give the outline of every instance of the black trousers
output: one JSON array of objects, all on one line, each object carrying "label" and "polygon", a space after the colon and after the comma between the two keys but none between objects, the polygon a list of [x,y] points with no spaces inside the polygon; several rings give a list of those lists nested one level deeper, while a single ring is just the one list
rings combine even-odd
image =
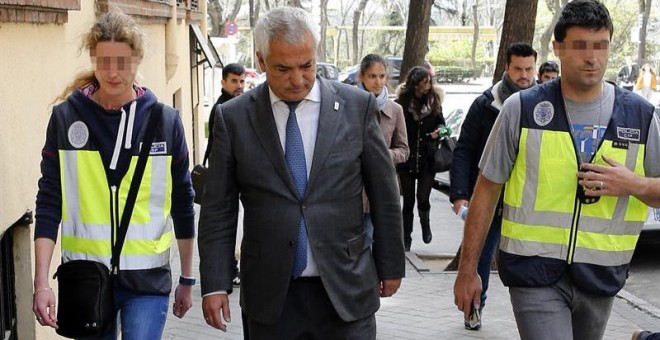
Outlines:
[{"label": "black trousers", "polygon": [[257,340],[280,340],[284,339],[291,340],[376,340],[376,326],[375,315],[351,322],[344,322],[336,312],[330,300],[320,279],[319,277],[291,280],[284,308],[279,320],[273,325],[260,323],[250,319],[243,313],[244,339]]},{"label": "black trousers", "polygon": [[[399,173],[402,195],[403,193],[403,201],[402,214],[412,214],[415,202],[417,198],[417,206],[419,210],[424,211],[430,210],[430,195],[434,180],[435,174],[427,171],[423,171],[419,173]],[[415,188],[415,182],[417,182],[417,188]]]}]

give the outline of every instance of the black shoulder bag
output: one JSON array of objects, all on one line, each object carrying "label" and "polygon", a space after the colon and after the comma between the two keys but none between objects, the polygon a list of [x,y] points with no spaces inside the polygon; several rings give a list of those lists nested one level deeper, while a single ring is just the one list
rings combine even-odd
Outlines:
[{"label": "black shoulder bag", "polygon": [[194,202],[201,205],[202,203],[203,192],[205,184],[206,177],[208,170],[206,163],[209,157],[205,156],[203,162],[194,166],[191,172],[191,179],[193,187],[195,194],[194,198]]},{"label": "black shoulder bag", "polygon": [[112,328],[115,318],[113,295],[112,276],[118,272],[120,254],[126,235],[139,187],[142,180],[148,157],[158,124],[162,115],[163,103],[157,103],[152,109],[145,131],[139,156],[117,233],[117,239],[112,248],[111,271],[104,263],[88,260],[75,260],[64,263],[59,266],[53,277],[58,279],[58,309],[57,313],[58,325],[56,332],[63,337],[76,338],[96,337],[109,332]]}]

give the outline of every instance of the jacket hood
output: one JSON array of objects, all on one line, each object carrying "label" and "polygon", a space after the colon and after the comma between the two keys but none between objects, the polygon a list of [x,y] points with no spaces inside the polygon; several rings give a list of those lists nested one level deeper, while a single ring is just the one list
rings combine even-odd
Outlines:
[{"label": "jacket hood", "polygon": [[[80,89],[76,89],[67,100],[75,109],[81,120],[88,127],[90,136],[96,143],[102,159],[111,179],[119,179],[127,170],[132,152],[139,147],[138,137],[152,108],[157,101],[156,97],[149,89],[143,88],[144,92],[140,97],[126,103],[117,110],[106,110],[86,95]],[[118,176],[111,176],[115,172]]]}]

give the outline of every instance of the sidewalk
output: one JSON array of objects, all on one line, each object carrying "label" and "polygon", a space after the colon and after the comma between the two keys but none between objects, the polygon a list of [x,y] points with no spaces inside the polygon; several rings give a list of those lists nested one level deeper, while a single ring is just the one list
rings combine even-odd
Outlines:
[{"label": "sidewalk", "polygon": [[[497,274],[491,275],[488,301],[483,313],[483,327],[479,332],[464,330],[461,313],[454,304],[453,288],[456,272],[441,272],[430,265],[421,272],[416,269],[413,263],[420,264],[417,254],[427,257],[440,257],[454,254],[462,238],[462,225],[460,220],[452,214],[447,197],[434,190],[431,196],[433,241],[427,245],[422,243],[418,223],[414,227],[412,251],[408,255],[406,276],[399,291],[395,296],[381,300],[382,305],[376,315],[378,328],[377,339],[475,339],[504,340],[519,339],[506,287],[502,285]],[[242,339],[242,328],[238,303],[239,288],[230,296],[231,308],[233,319],[226,333],[212,328],[205,323],[202,315],[200,289],[198,284],[193,290],[194,306],[183,319],[178,319],[169,312],[163,339],[225,339],[238,340]],[[606,340],[628,340],[634,330],[641,329],[660,330],[660,315],[653,315],[656,309],[645,310],[643,301],[624,290],[617,296],[604,338]],[[177,254],[173,251],[172,268],[174,278],[179,276],[179,263]],[[194,264],[195,276],[198,277],[199,257],[195,250]]]}]

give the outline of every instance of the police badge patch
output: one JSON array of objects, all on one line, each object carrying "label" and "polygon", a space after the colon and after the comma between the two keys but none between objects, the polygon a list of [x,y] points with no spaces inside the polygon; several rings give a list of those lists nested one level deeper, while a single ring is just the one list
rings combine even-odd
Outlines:
[{"label": "police badge patch", "polygon": [[67,135],[68,135],[68,140],[71,145],[76,148],[79,149],[86,145],[89,138],[89,132],[88,128],[84,122],[80,121],[76,121],[69,127]]},{"label": "police badge patch", "polygon": [[545,126],[551,122],[554,116],[554,106],[548,101],[544,101],[537,104],[534,109],[533,113],[534,121],[540,126]]}]

